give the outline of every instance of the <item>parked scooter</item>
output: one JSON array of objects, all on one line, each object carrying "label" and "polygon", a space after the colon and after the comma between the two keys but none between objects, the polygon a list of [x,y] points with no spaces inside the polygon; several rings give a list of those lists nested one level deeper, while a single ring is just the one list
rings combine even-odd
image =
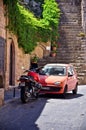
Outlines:
[{"label": "parked scooter", "polygon": [[37,74],[35,70],[26,70],[23,72],[28,74],[26,75],[21,75],[19,79],[19,84],[18,88],[22,89],[21,90],[20,93],[21,97],[21,101],[24,103],[26,103],[30,100],[34,98],[38,98],[38,96],[42,86],[41,84],[37,82],[37,79],[34,79],[30,74],[30,73],[37,76]]}]

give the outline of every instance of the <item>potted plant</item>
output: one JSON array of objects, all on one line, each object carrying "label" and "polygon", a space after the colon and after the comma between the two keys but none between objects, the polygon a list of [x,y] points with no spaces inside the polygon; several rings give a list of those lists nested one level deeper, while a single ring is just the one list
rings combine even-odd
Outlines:
[{"label": "potted plant", "polygon": [[52,43],[51,46],[52,46],[52,50],[57,50],[57,44],[56,43]]},{"label": "potted plant", "polygon": [[84,32],[80,32],[78,35],[79,37],[84,38],[85,38],[86,34]]},{"label": "potted plant", "polygon": [[31,59],[31,65],[30,69],[33,69],[38,68],[38,59],[39,59],[37,55],[34,55]]},{"label": "potted plant", "polygon": [[33,63],[37,63],[39,58],[37,57],[39,56],[35,55],[31,58],[31,62]]},{"label": "potted plant", "polygon": [[51,52],[51,56],[54,57],[56,56],[57,52],[57,50],[52,50]]}]

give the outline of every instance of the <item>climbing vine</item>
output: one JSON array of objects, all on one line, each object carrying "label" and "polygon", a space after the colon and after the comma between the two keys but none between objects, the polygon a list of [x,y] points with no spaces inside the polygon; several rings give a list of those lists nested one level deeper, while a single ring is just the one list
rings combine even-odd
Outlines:
[{"label": "climbing vine", "polygon": [[19,47],[22,47],[25,53],[29,53],[34,50],[35,46],[36,48],[37,42],[43,41],[44,42],[50,41],[48,40],[54,41],[56,40],[58,33],[58,28],[60,16],[60,10],[57,3],[56,4],[55,0],[44,0],[44,4],[42,5],[43,7],[42,18],[36,18],[33,13],[21,5],[20,6],[19,0],[4,0],[4,4],[6,4],[7,9],[7,13],[9,20],[8,26],[7,26],[11,32],[12,31],[18,37],[18,41]]}]

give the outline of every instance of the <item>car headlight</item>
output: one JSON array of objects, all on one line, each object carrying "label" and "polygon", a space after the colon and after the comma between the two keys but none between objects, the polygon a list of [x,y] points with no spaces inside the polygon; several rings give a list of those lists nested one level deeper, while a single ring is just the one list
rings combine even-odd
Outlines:
[{"label": "car headlight", "polygon": [[56,82],[53,84],[58,85],[62,82]]}]

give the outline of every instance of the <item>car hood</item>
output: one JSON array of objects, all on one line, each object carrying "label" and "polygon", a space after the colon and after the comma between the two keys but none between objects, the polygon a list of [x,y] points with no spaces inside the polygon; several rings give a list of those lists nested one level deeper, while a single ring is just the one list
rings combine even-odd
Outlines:
[{"label": "car hood", "polygon": [[48,84],[52,84],[56,82],[62,82],[68,77],[66,76],[49,76],[39,75],[39,79],[40,83],[45,84],[43,83]]}]

